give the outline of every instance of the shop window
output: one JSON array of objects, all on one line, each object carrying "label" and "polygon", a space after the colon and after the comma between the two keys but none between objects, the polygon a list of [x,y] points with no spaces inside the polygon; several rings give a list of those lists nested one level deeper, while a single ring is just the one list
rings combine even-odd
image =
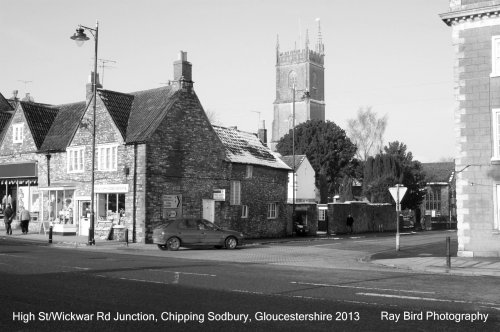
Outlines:
[{"label": "shop window", "polygon": [[13,124],[13,143],[22,143],[23,141],[24,128],[24,124],[23,123]]},{"label": "shop window", "polygon": [[246,205],[242,205],[242,213],[241,218],[248,218],[248,206]]},{"label": "shop window", "polygon": [[74,189],[62,189],[60,190],[47,190],[41,191],[42,199],[42,220],[47,221],[51,221],[55,223],[64,224],[74,224],[73,216],[74,204],[73,197],[74,193]]},{"label": "shop window", "polygon": [[270,219],[276,219],[277,217],[277,203],[269,203],[268,205],[267,214],[267,218]]},{"label": "shop window", "polygon": [[231,186],[230,201],[230,205],[240,205],[241,203],[241,185],[240,181],[231,181]]},{"label": "shop window", "polygon": [[96,148],[97,169],[100,171],[117,171],[117,151],[118,147],[117,143],[112,145],[101,145]]},{"label": "shop window", "polygon": [[72,173],[83,172],[84,170],[84,165],[85,147],[80,147],[76,148],[68,148],[67,151],[67,171],[68,173]]},{"label": "shop window", "polygon": [[98,193],[97,196],[97,214],[98,220],[103,221],[109,221],[117,224],[121,224],[121,219],[125,214],[125,193]]}]

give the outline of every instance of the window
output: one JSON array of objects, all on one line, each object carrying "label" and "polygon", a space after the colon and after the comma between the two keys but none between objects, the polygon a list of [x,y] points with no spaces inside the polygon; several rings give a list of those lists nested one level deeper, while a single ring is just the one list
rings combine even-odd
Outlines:
[{"label": "window", "polygon": [[252,178],[253,174],[253,166],[251,165],[247,165],[246,168],[246,178]]},{"label": "window", "polygon": [[246,205],[242,205],[242,213],[241,218],[248,218],[248,206]]},{"label": "window", "polygon": [[97,196],[97,210],[98,220],[104,220],[111,221],[117,224],[119,223],[121,217],[123,217],[125,212],[125,193],[98,193]]},{"label": "window", "polygon": [[296,88],[297,80],[297,76],[296,72],[292,70],[292,71],[289,72],[288,82],[289,86],[289,88],[293,88],[295,86]]},{"label": "window", "polygon": [[18,123],[20,124],[14,124],[13,127],[13,143],[22,143],[23,141],[23,134],[24,124],[22,123]]},{"label": "window", "polygon": [[117,143],[112,145],[101,145],[96,148],[97,170],[102,171],[117,171],[117,151],[118,147]]},{"label": "window", "polygon": [[267,218],[270,219],[276,219],[277,217],[277,204],[275,203],[269,203],[268,206]]},{"label": "window", "polygon": [[493,36],[492,39],[492,69],[491,76],[500,76],[500,36]]},{"label": "window", "polygon": [[84,170],[84,165],[85,147],[79,147],[75,148],[68,148],[67,153],[67,172],[70,173],[74,173],[83,172]]},{"label": "window", "polygon": [[441,209],[441,188],[439,187],[431,187],[429,190],[428,188],[425,199],[426,206],[426,210],[433,210],[440,211]]},{"label": "window", "polygon": [[492,160],[500,160],[500,109],[493,109],[492,111],[492,115],[493,137],[493,153]]},{"label": "window", "polygon": [[230,205],[240,205],[241,203],[241,186],[240,181],[231,181]]}]

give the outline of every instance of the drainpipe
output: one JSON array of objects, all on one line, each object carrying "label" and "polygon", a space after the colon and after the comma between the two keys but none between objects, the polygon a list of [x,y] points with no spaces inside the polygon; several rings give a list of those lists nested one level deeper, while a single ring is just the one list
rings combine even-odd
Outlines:
[{"label": "drainpipe", "polygon": [[135,143],[134,146],[134,158],[133,185],[133,194],[132,219],[133,223],[132,238],[132,242],[136,244],[136,211],[137,205],[136,207],[137,191],[137,143]]},{"label": "drainpipe", "polygon": [[47,164],[47,186],[50,187],[50,162],[51,156],[48,152],[48,154],[46,154]]}]

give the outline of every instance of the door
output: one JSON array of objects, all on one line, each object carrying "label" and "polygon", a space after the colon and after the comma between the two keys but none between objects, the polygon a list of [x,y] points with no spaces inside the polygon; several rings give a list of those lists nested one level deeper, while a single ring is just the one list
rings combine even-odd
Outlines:
[{"label": "door", "polygon": [[203,244],[212,245],[222,245],[224,240],[223,237],[224,233],[217,228],[213,223],[205,221],[206,220],[201,220],[200,219],[198,228],[200,229],[201,233],[201,241]]},{"label": "door", "polygon": [[213,223],[215,219],[214,217],[215,215],[215,201],[212,199],[203,199],[203,219],[205,219]]},{"label": "door", "polygon": [[91,202],[89,201],[79,201],[78,205],[79,209],[78,208],[79,230],[79,234],[83,236],[88,236],[90,225],[90,220]]},{"label": "door", "polygon": [[199,221],[195,219],[182,219],[177,225],[177,230],[175,235],[181,239],[181,244],[187,245],[200,244],[202,236],[201,231],[199,228]]}]

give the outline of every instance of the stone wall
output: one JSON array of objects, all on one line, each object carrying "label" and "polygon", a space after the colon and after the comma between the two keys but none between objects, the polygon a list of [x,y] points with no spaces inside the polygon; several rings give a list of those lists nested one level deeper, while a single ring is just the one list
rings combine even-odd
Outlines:
[{"label": "stone wall", "polygon": [[328,228],[329,232],[338,234],[347,233],[346,218],[351,213],[354,219],[353,230],[356,233],[388,231],[396,231],[396,216],[395,205],[385,204],[373,204],[361,202],[348,202],[344,203],[328,203]]}]

